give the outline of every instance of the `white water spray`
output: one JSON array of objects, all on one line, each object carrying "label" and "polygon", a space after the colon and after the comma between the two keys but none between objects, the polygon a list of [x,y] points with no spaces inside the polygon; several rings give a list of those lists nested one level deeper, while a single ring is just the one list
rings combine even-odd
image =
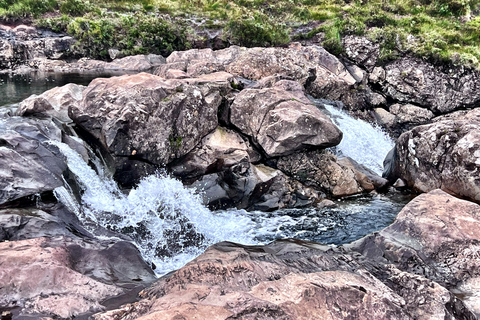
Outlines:
[{"label": "white water spray", "polygon": [[331,115],[332,119],[338,126],[343,133],[343,138],[340,144],[336,147],[338,156],[347,156],[362,164],[376,173],[381,175],[383,171],[383,161],[388,153],[394,146],[394,142],[381,128],[374,126],[363,120],[353,118],[343,111],[336,108],[331,105],[325,104],[324,106]]},{"label": "white water spray", "polygon": [[48,142],[58,147],[66,158],[69,169],[75,175],[77,182],[83,190],[81,207],[76,203],[75,199],[65,187],[56,188],[55,193],[59,200],[72,210],[78,212],[79,217],[92,232],[98,225],[111,230],[129,234],[133,237],[145,259],[154,262],[157,267],[156,274],[162,274],[178,268],[201,253],[208,246],[220,241],[232,241],[248,244],[255,244],[256,224],[246,216],[244,210],[235,210],[215,213],[203,206],[198,195],[194,194],[192,190],[186,189],[180,181],[166,176],[158,175],[149,176],[142,180],[136,188],[131,190],[128,195],[123,194],[113,180],[106,176],[99,176],[83,159],[79,154],[63,143],[54,141]]}]

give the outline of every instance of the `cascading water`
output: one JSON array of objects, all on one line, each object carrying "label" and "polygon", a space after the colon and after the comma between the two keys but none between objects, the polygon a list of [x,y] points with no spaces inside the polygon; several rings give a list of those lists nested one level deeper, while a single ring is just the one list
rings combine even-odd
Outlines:
[{"label": "cascading water", "polygon": [[372,199],[367,197],[339,202],[338,208],[320,210],[316,208],[279,210],[275,212],[248,212],[244,210],[234,210],[212,212],[201,203],[200,197],[177,180],[161,174],[149,176],[142,180],[137,187],[124,195],[113,180],[99,166],[98,173],[87,164],[81,156],[67,145],[60,142],[50,141],[49,143],[57,146],[67,159],[68,166],[83,191],[80,205],[75,199],[71,191],[64,187],[56,188],[55,193],[57,198],[79,216],[88,230],[97,235],[99,227],[129,235],[136,244],[146,260],[155,263],[158,276],[177,269],[203,252],[208,246],[220,241],[230,241],[246,244],[264,244],[279,238],[295,238],[333,244],[341,244],[350,242],[391,223],[403,204],[381,196]]},{"label": "cascading water", "polygon": [[146,177],[127,195],[122,193],[114,181],[102,172],[98,174],[87,164],[79,154],[63,143],[52,141],[48,143],[57,146],[67,159],[68,166],[83,190],[81,206],[77,206],[75,199],[69,191],[63,187],[56,189],[55,193],[59,200],[74,211],[78,208],[79,217],[93,234],[98,226],[129,235],[136,243],[145,259],[154,263],[157,267],[156,273],[162,274],[180,267],[203,251],[207,246],[217,242],[227,240],[250,244],[258,243],[254,238],[255,223],[240,210],[213,213],[201,204],[199,196],[184,187],[180,181],[159,174]]},{"label": "cascading water", "polygon": [[394,142],[381,128],[374,126],[363,120],[353,118],[343,111],[338,109],[331,105],[322,103],[314,100],[318,104],[322,105],[330,113],[330,117],[343,133],[343,138],[340,144],[336,148],[336,152],[338,156],[348,156],[381,176],[383,170],[383,161],[388,153],[394,146]]}]

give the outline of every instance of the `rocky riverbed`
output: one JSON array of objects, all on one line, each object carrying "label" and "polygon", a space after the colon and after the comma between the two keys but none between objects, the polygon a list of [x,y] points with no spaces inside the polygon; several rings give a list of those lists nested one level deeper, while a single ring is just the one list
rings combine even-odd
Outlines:
[{"label": "rocky riverbed", "polygon": [[[477,231],[480,220],[479,198],[480,138],[478,132],[479,72],[462,68],[442,69],[411,56],[382,65],[377,64],[378,48],[363,37],[346,38],[346,56],[340,59],[319,46],[294,43],[284,48],[245,48],[233,46],[223,50],[199,49],[173,53],[168,57],[142,55],[105,62],[84,59],[64,61],[73,40],[26,27],[2,31],[3,51],[0,64],[6,72],[38,72],[121,71],[135,74],[95,79],[87,86],[68,84],[29,98],[0,112],[0,297],[0,309],[17,317],[51,317],[55,318],[92,317],[96,319],[314,319],[476,319],[480,314],[478,270],[480,262]],[[204,203],[211,209],[232,208],[263,211],[314,206],[323,207],[342,197],[385,192],[392,186],[424,193],[407,204],[390,227],[340,247],[285,239],[260,247],[223,242],[216,244],[184,267],[156,281],[152,264],[146,263],[126,230],[134,228],[140,238],[150,238],[143,223],[124,229],[115,228],[115,209],[104,209],[103,217],[89,216],[90,222],[80,219],[93,210],[83,199],[90,194],[101,193],[108,183],[89,190],[72,166],[72,161],[85,161],[92,168],[80,168],[93,182],[100,171],[117,182],[121,189],[111,189],[120,196],[160,170],[182,181],[184,185],[201,191]],[[335,155],[333,148],[341,142],[343,134],[325,105],[333,105],[378,123],[398,140],[386,160],[384,178],[351,158]],[[203,240],[194,222],[186,220],[171,232],[167,247],[150,248],[166,255],[170,247],[187,247]],[[168,216],[163,203],[144,214]],[[66,45],[49,55],[51,37]],[[107,216],[114,217],[109,227],[90,224]],[[169,219],[184,219],[177,211]],[[65,152],[76,152],[76,160]]]}]

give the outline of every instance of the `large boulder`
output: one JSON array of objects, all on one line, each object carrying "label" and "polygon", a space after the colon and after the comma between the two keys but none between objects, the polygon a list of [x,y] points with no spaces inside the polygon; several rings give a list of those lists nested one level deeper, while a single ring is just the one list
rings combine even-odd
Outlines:
[{"label": "large boulder", "polygon": [[101,304],[105,299],[129,292],[131,288],[143,287],[155,279],[154,274],[141,258],[137,249],[129,242],[104,243],[94,242],[90,239],[83,240],[62,236],[53,238],[43,237],[18,241],[0,242],[0,258],[2,262],[2,267],[0,271],[0,305],[5,308],[13,309],[22,316],[31,317],[38,317],[47,316],[65,319],[100,311],[106,308]]},{"label": "large boulder", "polygon": [[[395,265],[403,274],[408,273],[432,280],[450,290],[463,300],[476,314],[480,316],[480,298],[478,294],[480,290],[480,237],[478,231],[480,227],[480,205],[456,198],[440,190],[435,190],[426,194],[422,194],[410,202],[398,215],[394,223],[390,226],[353,244],[354,249],[373,261],[376,267],[384,265]],[[427,297],[423,304],[433,301]]]},{"label": "large boulder", "polygon": [[480,167],[480,120],[472,116],[471,120],[448,120],[440,121],[427,125],[419,126],[401,135],[398,140],[394,151],[387,160],[390,165],[384,174],[389,180],[394,181],[398,178],[405,180],[408,186],[420,192],[426,192],[439,188],[454,194],[480,202],[480,179],[479,175]]},{"label": "large boulder", "polygon": [[370,75],[370,82],[381,87],[382,92],[390,98],[401,102],[414,104],[428,109],[437,114],[449,113],[455,110],[476,106],[480,101],[480,77],[479,72],[463,68],[452,68],[444,70],[440,69],[429,63],[415,58],[406,57],[392,62],[383,67],[376,67]]},{"label": "large boulder", "polygon": [[187,154],[208,134],[217,127],[217,112],[222,100],[218,91],[212,89],[206,84],[191,85],[187,82],[169,81],[151,74],[142,73],[135,75],[93,80],[84,92],[82,103],[71,108],[69,114],[76,124],[102,148],[111,160],[117,180],[123,185],[130,186],[147,174],[153,173],[157,166],[164,165]]},{"label": "large boulder", "polygon": [[290,154],[310,148],[326,148],[336,145],[341,141],[342,133],[332,122],[332,121],[307,99],[300,85],[293,81],[284,80],[277,82],[272,88],[258,89],[246,89],[238,94],[230,107],[230,122],[244,134],[251,137],[256,144],[261,147],[267,157],[276,157]]},{"label": "large boulder", "polygon": [[0,119],[0,206],[20,199],[50,191],[64,184],[62,176],[67,167],[63,157],[55,146],[49,144],[48,140],[62,141],[62,134],[59,128],[50,120],[39,120],[14,117]]}]

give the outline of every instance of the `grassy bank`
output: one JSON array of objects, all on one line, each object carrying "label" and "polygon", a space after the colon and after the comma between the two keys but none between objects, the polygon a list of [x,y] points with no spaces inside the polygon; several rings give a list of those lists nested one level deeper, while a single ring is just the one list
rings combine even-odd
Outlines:
[{"label": "grassy bank", "polygon": [[[131,0],[118,1],[110,0],[93,1],[71,0],[0,0],[0,19],[7,22],[28,19],[39,25],[66,32],[80,39],[87,54],[98,57],[107,57],[107,49],[113,47],[120,49],[126,54],[153,52],[167,55],[170,51],[191,48],[199,29],[222,29],[224,39],[233,44],[252,46],[272,46],[285,44],[292,40],[308,38],[320,33],[324,34],[323,43],[330,51],[339,54],[343,51],[341,38],[348,34],[363,35],[381,44],[381,60],[387,61],[405,53],[411,53],[438,61],[480,68],[480,0],[375,0],[351,1],[329,0],[324,1],[310,0],[279,0],[275,1],[245,0],[226,1],[222,0]],[[292,32],[311,21],[316,21],[316,27],[312,30],[307,28],[302,32]]]}]

